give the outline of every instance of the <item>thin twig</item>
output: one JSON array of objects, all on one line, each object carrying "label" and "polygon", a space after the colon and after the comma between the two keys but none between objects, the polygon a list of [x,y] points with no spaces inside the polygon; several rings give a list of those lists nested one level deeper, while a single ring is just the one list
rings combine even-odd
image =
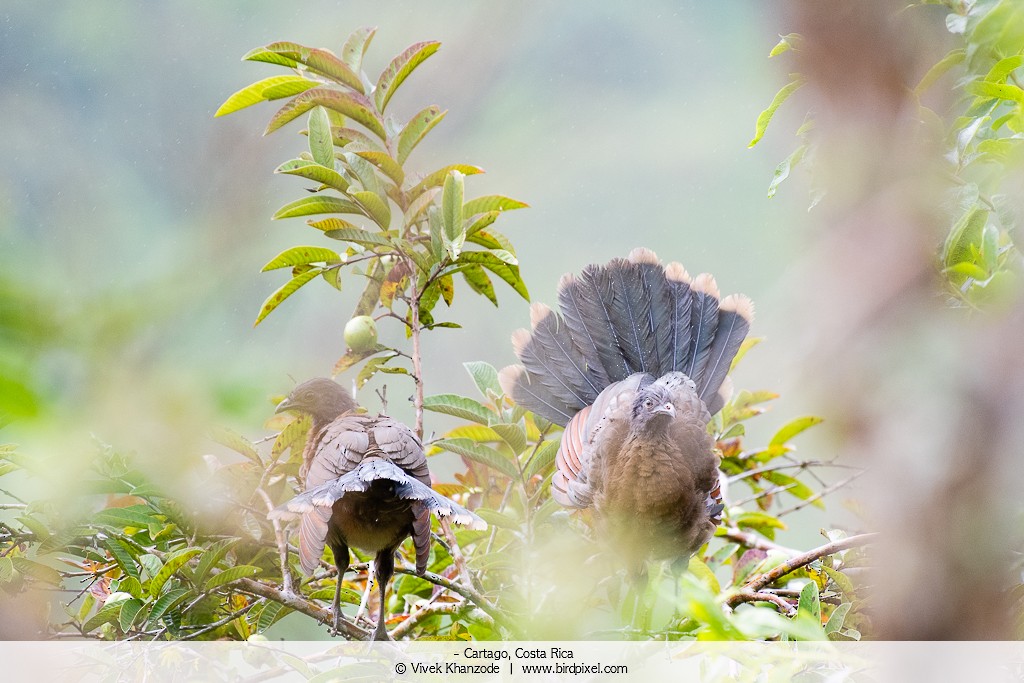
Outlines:
[{"label": "thin twig", "polygon": [[826,487],[814,495],[809,497],[795,505],[776,513],[776,517],[778,517],[795,512],[836,491],[844,487],[865,474],[867,470],[861,470],[840,481]]},{"label": "thin twig", "polygon": [[[868,544],[877,538],[878,533],[865,533],[835,541],[813,549],[792,558],[763,574],[759,574],[748,580],[743,589],[755,592],[788,574],[821,558],[850,548]],[[730,598],[729,605],[733,604],[734,598]]]},{"label": "thin twig", "polygon": [[[279,519],[275,518],[271,520],[275,535],[275,539],[279,554],[279,558],[282,574],[283,590],[290,594],[294,593],[294,588],[293,581],[288,560],[288,550],[287,541]],[[256,491],[263,499],[267,507],[268,513],[274,509],[273,502],[261,486]]]},{"label": "thin twig", "polygon": [[741,589],[730,597],[729,602],[730,606],[735,606],[744,602],[769,602],[777,606],[785,615],[790,616],[795,614],[796,610],[791,603],[778,595],[768,592]]},{"label": "thin twig", "polygon": [[440,615],[444,614],[453,615],[465,610],[469,605],[464,602],[457,603],[446,603],[432,604],[417,610],[394,629],[392,630],[390,635],[395,641],[403,638],[416,626],[423,620],[432,616]]},{"label": "thin twig", "polygon": [[0,503],[0,510],[19,510],[27,508],[27,504],[21,503]]},{"label": "thin twig", "polygon": [[180,641],[193,640],[205,634],[223,626],[246,614],[257,605],[264,601],[256,600],[242,608],[227,616],[202,628],[199,630],[179,638]]},{"label": "thin twig", "polygon": [[748,548],[767,551],[775,550],[791,556],[795,556],[800,555],[801,551],[783,546],[768,540],[751,532],[746,532],[734,527],[725,527],[722,537],[740,544]]},{"label": "thin twig", "polygon": [[394,570],[399,573],[417,576],[437,585],[441,586],[458,594],[478,607],[498,624],[504,625],[504,615],[491,603],[473,588],[465,586],[439,575],[428,571],[419,575],[412,566],[399,566]]},{"label": "thin twig", "polygon": [[785,464],[767,465],[749,470],[744,471],[739,474],[728,477],[727,480],[729,484],[748,478],[769,472],[781,470],[792,469],[810,470],[815,467],[825,467],[843,469],[853,469],[860,470],[864,468],[828,461],[802,461],[798,462]]}]

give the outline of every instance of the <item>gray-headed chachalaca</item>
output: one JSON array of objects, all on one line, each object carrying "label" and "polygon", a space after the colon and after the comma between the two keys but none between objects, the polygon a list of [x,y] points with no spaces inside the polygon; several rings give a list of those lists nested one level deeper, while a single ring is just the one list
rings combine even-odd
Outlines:
[{"label": "gray-headed chachalaca", "polygon": [[593,509],[601,530],[615,547],[627,553],[634,571],[640,574],[645,558],[686,559],[712,536],[722,509],[716,453],[706,425],[725,403],[723,382],[749,327],[754,309],[748,297],[733,295],[721,300],[714,280],[708,273],[691,278],[677,262],[663,267],[653,252],[637,248],[626,258],[586,267],[578,278],[568,273],[559,283],[558,299],[561,315],[536,303],[531,309],[532,331],[518,330],[512,340],[522,365],[508,367],[501,372],[502,387],[517,403],[564,428],[552,483],[552,496],[564,506]]},{"label": "gray-headed chachalaca", "polygon": [[356,413],[357,405],[345,389],[332,380],[317,377],[298,385],[277,407],[276,412],[293,411],[310,414],[312,422],[300,472],[305,481],[305,491],[269,514],[270,518],[300,519],[299,553],[302,570],[309,576],[318,565],[326,545],[331,548],[337,570],[337,584],[333,604],[334,629],[336,633],[340,622],[340,587],[349,562],[349,546],[375,554],[374,566],[380,599],[380,612],[373,636],[375,640],[388,640],[385,624],[385,590],[394,570],[394,555],[398,546],[411,534],[416,552],[416,572],[425,572],[430,549],[430,513],[479,529],[487,526],[478,516],[430,488],[430,476],[422,445],[416,434],[405,425],[387,417]]}]

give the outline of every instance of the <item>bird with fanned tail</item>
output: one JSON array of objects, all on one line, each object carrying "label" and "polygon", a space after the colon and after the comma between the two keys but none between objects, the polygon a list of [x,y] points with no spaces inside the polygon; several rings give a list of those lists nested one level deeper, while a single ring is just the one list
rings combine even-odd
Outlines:
[{"label": "bird with fanned tail", "polygon": [[625,259],[585,267],[580,275],[565,274],[558,287],[559,314],[539,303],[531,307],[532,330],[517,330],[512,340],[521,365],[507,367],[499,374],[503,388],[517,403],[564,428],[550,491],[559,504],[574,508],[592,508],[600,532],[628,561],[633,574],[642,575],[646,558],[685,560],[712,536],[722,513],[717,457],[707,424],[726,402],[728,369],[748,331],[754,313],[750,299],[738,294],[721,299],[713,276],[705,273],[692,278],[678,262],[663,266],[652,251],[638,247]]},{"label": "bird with fanned tail", "polygon": [[389,640],[385,624],[385,590],[393,573],[396,548],[412,535],[416,556],[416,572],[425,573],[430,549],[430,513],[481,530],[487,524],[474,513],[431,489],[430,476],[421,441],[409,427],[387,416],[373,416],[357,412],[357,403],[343,387],[328,378],[314,378],[298,385],[277,407],[276,412],[293,411],[310,415],[312,420],[299,475],[305,482],[305,491],[268,514],[271,519],[300,519],[299,557],[302,570],[309,576],[317,568],[326,545],[331,548],[338,574],[332,609],[334,633],[340,626],[340,591],[344,574],[349,565],[349,546],[375,554],[374,566],[380,601],[380,611],[373,635],[374,640]]}]

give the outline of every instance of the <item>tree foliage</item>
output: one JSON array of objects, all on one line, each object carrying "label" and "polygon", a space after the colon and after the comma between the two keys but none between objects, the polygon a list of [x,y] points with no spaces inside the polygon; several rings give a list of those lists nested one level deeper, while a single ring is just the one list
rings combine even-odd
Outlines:
[{"label": "tree foliage", "polygon": [[[1024,163],[1024,90],[1020,79],[1024,62],[1024,10],[1015,0],[925,0],[909,7],[914,10],[926,5],[942,5],[949,10],[945,24],[958,44],[930,68],[917,84],[907,84],[917,98],[919,134],[945,147],[945,211],[948,220],[942,244],[937,246],[937,260],[954,301],[963,306],[982,307],[1001,299],[1013,287],[1021,269],[1021,258],[1013,237],[1020,217],[1009,194],[1008,177]],[[767,195],[771,198],[799,164],[813,165],[816,147],[813,114],[809,114],[796,133],[802,143],[776,167]],[[777,109],[804,83],[800,75],[795,73],[758,118],[751,148],[761,140]],[[921,102],[936,83],[952,78],[955,97],[949,111],[936,112]],[[770,58],[800,48],[800,35],[792,34],[782,37],[770,53]],[[824,192],[815,188],[811,208],[821,200]]]},{"label": "tree foliage", "polygon": [[[501,391],[495,367],[485,362],[464,363],[480,395],[427,395],[420,370],[422,333],[457,325],[440,319],[438,303],[453,306],[456,278],[498,306],[494,276],[528,301],[512,243],[492,227],[503,212],[527,206],[501,194],[466,199],[466,178],[482,170],[462,163],[419,174],[408,165],[414,149],[446,114],[433,104],[402,123],[388,109],[404,81],[440,47],[435,41],[414,44],[392,59],[375,80],[367,77],[364,59],[375,30],[358,29],[337,53],[286,41],[249,51],[245,59],[285,68],[292,73],[262,79],[228,97],[217,116],[267,101],[283,101],[266,128],[269,133],[305,116],[306,149],[275,171],[305,180],[307,193],[277,210],[274,219],[302,217],[313,231],[317,244],[294,246],[269,259],[263,271],[284,271],[288,279],[262,304],[256,325],[299,289],[319,278],[338,291],[356,281],[362,289],[352,315],[393,322],[407,330],[408,348],[368,343],[338,359],[333,374],[354,370],[360,386],[378,372],[409,376],[414,384],[417,432],[423,435],[424,412],[456,418],[458,425],[428,443],[429,453],[451,452],[465,465],[453,482],[434,485],[471,506],[491,525],[489,531],[439,529],[425,577],[414,575],[411,547],[402,547],[388,612],[394,637],[477,639],[548,637],[638,637],[720,639],[858,639],[869,627],[855,583],[849,574],[867,537],[829,531],[824,547],[803,554],[775,543],[787,515],[809,506],[822,508],[824,497],[860,473],[828,485],[816,474],[821,470],[845,471],[837,462],[796,457],[793,441],[822,420],[811,415],[785,421],[766,445],[748,445],[745,428],[777,395],[767,391],[738,391],[711,424],[731,491],[724,524],[682,573],[657,566],[641,592],[613,570],[587,589],[589,600],[565,606],[559,592],[579,581],[571,567],[602,562],[585,515],[566,513],[548,495],[559,429],[516,405]],[[59,591],[61,609],[52,614],[48,633],[110,639],[243,639],[258,636],[293,611],[325,624],[336,581],[343,581],[342,602],[358,615],[346,621],[343,636],[366,638],[369,589],[366,557],[359,556],[350,576],[336,577],[327,561],[310,577],[302,579],[285,530],[265,513],[294,494],[309,421],[277,415],[265,425],[273,434],[257,441],[224,429],[214,439],[238,454],[231,462],[209,459],[208,509],[191,509],[142,473],[131,456],[102,444],[83,475],[81,494],[70,502],[14,495],[0,509],[13,517],[0,523],[0,589],[10,594],[37,588]],[[14,491],[54,476],[44,462],[8,445],[0,447],[0,483]],[[744,343],[734,363],[761,340]]]}]

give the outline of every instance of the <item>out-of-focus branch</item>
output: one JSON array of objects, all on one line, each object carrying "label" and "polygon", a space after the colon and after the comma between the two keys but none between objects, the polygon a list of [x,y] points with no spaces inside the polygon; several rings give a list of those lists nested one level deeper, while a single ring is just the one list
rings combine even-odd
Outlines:
[{"label": "out-of-focus branch", "polygon": [[801,551],[780,545],[751,532],[746,532],[734,527],[724,527],[724,533],[720,535],[747,548],[768,551],[775,550],[791,556],[795,556],[800,555]]}]

